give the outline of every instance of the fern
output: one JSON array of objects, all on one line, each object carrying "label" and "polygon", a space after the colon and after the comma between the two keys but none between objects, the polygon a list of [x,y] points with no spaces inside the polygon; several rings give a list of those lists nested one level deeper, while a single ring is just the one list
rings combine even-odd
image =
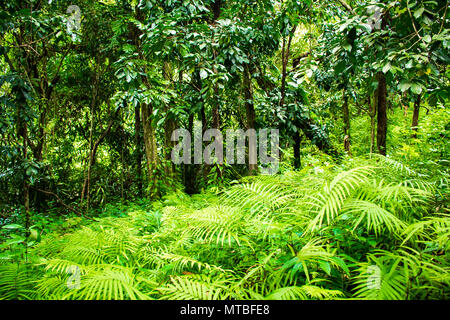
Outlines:
[{"label": "fern", "polygon": [[5,265],[0,265],[0,298],[5,300],[32,299],[34,296],[33,285],[36,280],[33,277],[35,270],[31,269],[30,266],[13,264],[7,264]]},{"label": "fern", "polygon": [[325,289],[320,287],[309,285],[305,285],[297,288],[297,286],[285,287],[279,289],[266,296],[265,299],[270,300],[298,300],[321,299],[332,299],[338,297],[343,296],[342,292],[338,290],[333,290]]},{"label": "fern", "polygon": [[187,276],[181,276],[171,277],[171,282],[167,286],[158,288],[157,290],[161,295],[161,299],[168,300],[224,300],[228,298],[229,294],[227,287],[228,281],[225,279],[217,279],[213,281],[210,277],[203,275],[191,275]]},{"label": "fern", "polygon": [[350,196],[352,191],[366,181],[367,177],[373,173],[372,167],[361,167],[339,173],[329,184],[327,183],[323,186],[322,191],[310,196],[311,201],[305,203],[312,208],[315,217],[308,226],[308,230],[313,233],[317,228],[321,228],[324,223],[330,224],[340,212],[346,199]]},{"label": "fern", "polygon": [[371,256],[373,263],[361,263],[357,271],[358,273],[355,277],[355,295],[357,298],[373,300],[402,300],[406,298],[407,280],[405,274],[400,271],[398,267],[400,260],[395,260],[378,258]]},{"label": "fern", "polygon": [[395,235],[400,234],[403,229],[406,228],[406,224],[395,216],[395,215],[373,202],[361,200],[353,200],[346,205],[343,211],[347,214],[355,216],[354,221],[355,219],[353,230],[354,230],[363,223],[368,232],[374,232],[378,236],[385,230],[389,231],[391,234]]}]

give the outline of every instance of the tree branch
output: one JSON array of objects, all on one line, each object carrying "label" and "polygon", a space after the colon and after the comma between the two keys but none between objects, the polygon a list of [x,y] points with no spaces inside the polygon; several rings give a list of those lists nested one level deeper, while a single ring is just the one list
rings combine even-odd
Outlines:
[{"label": "tree branch", "polygon": [[350,5],[344,0],[338,0],[345,9],[351,13],[351,14],[356,15],[356,13]]},{"label": "tree branch", "polygon": [[[32,187],[35,190],[45,194],[50,195],[56,198],[59,203],[67,209],[75,213],[80,216],[83,216],[82,213],[81,213],[72,207],[64,203],[60,197],[56,194],[52,192],[44,190],[38,188]],[[92,218],[87,217],[83,217],[85,218],[90,219]]]}]

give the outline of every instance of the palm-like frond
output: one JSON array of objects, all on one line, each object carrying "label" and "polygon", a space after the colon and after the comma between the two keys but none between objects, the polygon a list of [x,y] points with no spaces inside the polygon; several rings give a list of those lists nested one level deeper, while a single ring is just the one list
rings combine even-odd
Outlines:
[{"label": "palm-like frond", "polygon": [[34,295],[33,284],[36,280],[33,276],[35,271],[24,265],[10,264],[0,265],[0,299],[11,300],[23,299],[25,300],[32,299]]},{"label": "palm-like frond", "polygon": [[264,298],[270,300],[299,300],[322,299],[330,299],[338,297],[343,296],[342,292],[338,290],[331,290],[322,288],[317,286],[309,285],[305,285],[300,287],[296,286],[284,287],[276,290]]},{"label": "palm-like frond", "polygon": [[240,236],[244,228],[242,217],[235,208],[218,206],[197,211],[187,217],[189,223],[187,228],[183,232],[194,238],[205,242],[231,246],[235,244],[241,245],[242,238]]},{"label": "palm-like frond", "polygon": [[355,296],[362,299],[377,300],[401,300],[405,299],[407,290],[407,279],[405,275],[398,266],[400,262],[398,259],[378,258],[371,256],[372,263],[361,263],[357,271],[359,273],[354,277],[355,289]]},{"label": "palm-like frond", "polygon": [[293,192],[279,183],[265,183],[261,181],[255,181],[255,182],[238,185],[225,192],[226,196],[224,199],[228,204],[239,204],[240,209],[246,209],[251,214],[266,216],[271,213],[275,213],[279,214],[287,211],[286,206],[291,203],[294,196]]},{"label": "palm-like frond", "polygon": [[194,270],[198,271],[205,270],[216,270],[221,272],[225,272],[222,268],[202,262],[194,258],[189,256],[171,253],[164,250],[154,250],[149,252],[146,256],[148,261],[149,262],[158,269],[170,264],[174,273],[180,273],[187,270]]},{"label": "palm-like frond", "polygon": [[64,298],[74,298],[88,300],[125,300],[129,299],[134,300],[145,300],[151,298],[140,290],[139,285],[140,283],[130,269],[116,267],[112,268],[108,266],[107,268],[88,273],[80,282],[80,288],[72,291]]},{"label": "palm-like frond", "polygon": [[330,252],[323,244],[323,239],[317,238],[313,238],[306,243],[300,250],[299,252],[295,253],[295,256],[282,266],[284,267],[280,270],[288,270],[288,274],[291,281],[293,281],[294,276],[299,272],[303,271],[308,281],[310,281],[310,265],[320,266],[325,272],[329,273],[331,268],[331,264],[337,265],[337,264],[334,258],[334,252]]},{"label": "palm-like frond", "polygon": [[413,223],[408,226],[403,232],[404,239],[403,244],[407,243],[410,239],[414,239],[422,241],[426,240],[433,241],[439,244],[439,247],[447,249],[449,244],[450,232],[450,216],[445,214],[437,215],[438,216],[425,217],[424,220]]},{"label": "palm-like frond", "polygon": [[227,289],[227,279],[218,279],[212,280],[211,278],[204,275],[190,275],[188,276],[177,276],[171,277],[171,282],[167,286],[158,288],[157,291],[159,291],[161,295],[161,299],[168,300],[224,300],[228,298],[229,292]]},{"label": "palm-like frond", "polygon": [[406,226],[406,224],[390,212],[373,202],[362,200],[353,200],[345,206],[343,211],[347,214],[354,216],[354,224],[353,231],[359,226],[363,224],[368,232],[374,232],[378,236],[385,230],[389,231],[392,234],[399,234]]},{"label": "palm-like frond", "polygon": [[323,225],[325,223],[330,224],[334,218],[338,215],[345,201],[350,195],[353,190],[366,181],[368,176],[374,173],[372,167],[361,167],[339,173],[331,182],[324,185],[321,191],[309,197],[312,200],[306,203],[311,206],[311,207],[315,217],[308,226],[308,230],[312,232]]}]

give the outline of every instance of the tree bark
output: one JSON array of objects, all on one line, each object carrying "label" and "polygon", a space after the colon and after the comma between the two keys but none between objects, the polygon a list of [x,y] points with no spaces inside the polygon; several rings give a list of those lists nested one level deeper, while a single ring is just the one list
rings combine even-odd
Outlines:
[{"label": "tree bark", "polygon": [[376,123],[375,119],[377,112],[377,96],[375,93],[375,98],[373,102],[373,104],[371,100],[369,95],[369,114],[371,127],[370,128],[370,153],[373,153],[375,144],[375,139]]},{"label": "tree bark", "polygon": [[[245,105],[247,121],[247,129],[255,129],[256,115],[253,102],[253,89],[251,81],[251,76],[248,65],[246,64],[244,65],[243,82],[243,88],[245,101]],[[250,164],[249,160],[249,171],[250,175],[256,174],[258,170],[258,164]]]},{"label": "tree bark", "polygon": [[[193,162],[192,145],[192,140],[191,143],[190,148],[191,154],[191,164],[184,164],[184,181],[185,191],[186,193],[191,195],[197,193],[196,182],[196,166]],[[189,116],[188,121],[188,131],[192,134],[193,134],[194,122],[194,115],[192,112]]]},{"label": "tree bark", "polygon": [[222,0],[215,0],[212,5],[213,7],[213,15],[214,13],[213,22],[215,22],[219,17],[221,12],[221,8]]},{"label": "tree bark", "polygon": [[301,143],[302,139],[298,130],[294,135],[294,144],[293,148],[294,154],[294,168],[296,169],[300,169],[301,167]]},{"label": "tree bark", "polygon": [[350,5],[344,0],[338,0],[345,9],[349,12],[354,15],[356,15],[356,13]]},{"label": "tree bark", "polygon": [[377,76],[378,80],[377,99],[377,142],[378,152],[382,155],[386,156],[386,147],[387,125],[387,87],[386,80],[385,76],[383,72],[378,72]]},{"label": "tree bark", "polygon": [[[28,155],[28,126],[23,116],[24,111],[25,113],[24,107],[26,104],[26,100],[24,96],[20,87],[13,87],[13,91],[16,93],[17,113],[17,136],[22,138],[23,143],[22,148],[23,161],[24,165],[27,161]],[[23,197],[25,213],[25,220],[24,218],[26,236],[29,237],[30,217],[30,183],[29,178],[26,172],[24,172],[23,181]]]},{"label": "tree bark", "polygon": [[[219,93],[220,95],[219,89],[217,81],[214,85],[214,93],[215,95],[214,100],[214,104],[212,110],[212,128],[220,130],[220,112],[219,110],[220,106]],[[221,11],[222,0],[215,0],[213,4],[213,11],[214,15],[213,24],[219,18]],[[212,68],[214,73],[217,74],[218,72],[214,64],[217,58],[217,53],[214,48],[213,51],[213,58],[214,62]],[[213,36],[212,42],[214,42],[214,33]]]},{"label": "tree bark", "polygon": [[143,149],[142,140],[141,125],[140,112],[140,108],[141,110],[140,104],[137,104],[135,108],[135,145],[136,149],[135,154],[135,164],[137,184],[138,194],[141,199],[143,196],[143,192],[142,171],[142,147]]},{"label": "tree bark", "polygon": [[[171,180],[174,176],[175,169],[171,160],[171,151],[175,144],[171,140],[172,133],[176,128],[176,122],[174,118],[170,114],[170,109],[173,107],[170,103],[165,106],[166,118],[164,124],[164,160],[165,158],[164,168],[167,180],[167,183],[171,183]],[[168,62],[163,62],[163,77],[171,84],[173,80],[173,74],[171,66]]]},{"label": "tree bark", "polygon": [[288,37],[287,43],[286,44],[286,39],[287,38],[283,37],[282,46],[282,71],[281,88],[281,92],[280,107],[283,109],[286,92],[287,69],[287,67],[289,60],[291,43],[296,30],[297,26],[294,26],[291,31]]},{"label": "tree bark", "polygon": [[157,176],[156,176],[154,171],[157,169],[158,163],[157,145],[156,140],[155,130],[151,122],[151,116],[153,109],[151,105],[143,104],[141,106],[141,116],[143,131],[143,137],[145,149],[145,153],[147,162],[148,177],[150,184],[151,190],[152,192],[156,191],[154,188],[156,185]]},{"label": "tree bark", "polygon": [[350,122],[350,114],[348,102],[348,96],[346,92],[344,92],[343,114],[344,126],[344,148],[350,157],[352,155],[350,147],[351,145]]}]

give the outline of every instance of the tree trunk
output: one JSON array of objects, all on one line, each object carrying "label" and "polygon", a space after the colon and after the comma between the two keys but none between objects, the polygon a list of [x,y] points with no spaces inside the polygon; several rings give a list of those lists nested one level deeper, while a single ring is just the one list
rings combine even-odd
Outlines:
[{"label": "tree trunk", "polygon": [[286,44],[286,39],[287,38],[283,37],[282,44],[282,71],[281,88],[281,92],[280,107],[283,109],[286,92],[287,69],[288,61],[289,63],[290,49],[293,37],[298,26],[294,26],[291,31],[288,37],[287,43]]},{"label": "tree trunk", "polygon": [[[184,164],[184,180],[185,192],[188,194],[193,194],[197,193],[196,184],[196,166],[193,161],[192,146],[192,140],[190,145],[191,151],[191,164]],[[188,131],[192,134],[193,134],[194,122],[194,114],[190,113],[188,120]]]},{"label": "tree trunk", "polygon": [[375,93],[375,98],[373,102],[373,104],[371,100],[369,95],[369,114],[371,127],[370,128],[370,153],[373,153],[375,144],[375,134],[376,128],[375,130],[376,123],[375,119],[377,112],[377,97]]},{"label": "tree trunk", "polygon": [[[247,64],[244,65],[243,82],[243,89],[244,93],[245,103],[247,122],[247,129],[255,129],[256,115],[253,102],[253,90],[251,80],[251,75]],[[258,170],[258,164],[250,164],[249,160],[249,171],[250,175],[256,174]]]},{"label": "tree trunk", "polygon": [[142,142],[141,124],[140,113],[140,105],[138,104],[135,108],[135,145],[136,149],[135,154],[135,160],[136,174],[138,194],[141,199],[143,196],[142,169],[142,147],[143,149]]},{"label": "tree trunk", "polygon": [[413,140],[414,139],[417,139],[417,135],[419,119],[419,115],[421,103],[421,95],[419,94],[416,99],[414,106],[413,116],[412,123],[412,130],[416,132],[412,135]]},{"label": "tree trunk", "polygon": [[348,97],[346,92],[344,92],[343,116],[344,124],[344,148],[350,157],[352,155],[350,147],[351,143],[350,126],[350,114],[348,102]]},{"label": "tree trunk", "polygon": [[213,7],[213,12],[214,16],[213,18],[213,22],[217,20],[219,17],[221,12],[221,8],[222,0],[215,0],[212,5]]},{"label": "tree trunk", "polygon": [[147,162],[148,177],[151,188],[152,194],[155,190],[157,177],[155,174],[155,170],[157,169],[158,161],[157,146],[156,139],[155,130],[152,125],[151,120],[151,115],[153,111],[152,105],[142,104],[141,107],[141,117],[143,129],[143,137],[145,149],[145,153]]},{"label": "tree trunk", "polygon": [[[212,128],[220,130],[220,110],[219,112],[220,102],[219,98],[220,94],[218,85],[217,81],[214,85],[214,93],[215,95],[214,100],[214,104],[212,110]],[[213,24],[219,18],[221,11],[222,0],[215,0],[213,4],[213,9],[214,17]],[[215,49],[213,49],[213,57],[214,63],[213,61],[212,69],[215,74],[219,73],[218,72],[215,66],[215,63],[218,55]],[[214,34],[211,36],[213,37],[212,42],[214,42]]]},{"label": "tree trunk", "polygon": [[[28,177],[25,174],[24,183],[24,197],[25,219],[25,230],[27,238],[29,236],[30,218],[30,186]],[[27,126],[28,125],[24,124],[23,133],[23,157],[25,161],[27,158],[27,150],[28,148],[27,143],[28,135],[27,130]]]},{"label": "tree trunk", "polygon": [[300,153],[301,147],[301,143],[302,139],[298,130],[294,135],[294,145],[293,149],[294,153],[294,165],[295,169],[300,169],[301,167],[301,151]]},{"label": "tree trunk", "polygon": [[90,153],[88,162],[88,166],[87,175],[84,182],[83,186],[82,195],[81,201],[83,201],[84,194],[86,197],[86,213],[88,213],[90,204],[90,188],[92,169],[95,162],[96,157],[96,153],[100,144],[102,143],[105,138],[109,133],[114,123],[114,119],[120,109],[117,109],[113,117],[110,121],[107,127],[99,137],[94,144]]},{"label": "tree trunk", "polygon": [[386,147],[387,125],[387,89],[386,80],[385,76],[383,72],[378,72],[377,76],[378,80],[377,99],[377,142],[378,152],[382,155],[386,156]]},{"label": "tree trunk", "polygon": [[[164,160],[165,158],[164,169],[167,178],[167,183],[171,183],[172,179],[174,176],[175,169],[171,160],[171,152],[175,144],[171,140],[172,133],[176,128],[176,122],[174,118],[170,114],[170,110],[173,106],[170,103],[165,106],[166,118],[164,124],[164,141],[165,139],[164,148]],[[173,79],[173,75],[171,65],[167,62],[163,62],[163,78],[172,84]]]},{"label": "tree trunk", "polygon": [[322,151],[332,156],[336,157],[340,157],[341,155],[332,145],[327,134],[315,123],[313,119],[309,118],[297,118],[294,124],[298,128],[302,130],[306,137],[310,140]]}]

